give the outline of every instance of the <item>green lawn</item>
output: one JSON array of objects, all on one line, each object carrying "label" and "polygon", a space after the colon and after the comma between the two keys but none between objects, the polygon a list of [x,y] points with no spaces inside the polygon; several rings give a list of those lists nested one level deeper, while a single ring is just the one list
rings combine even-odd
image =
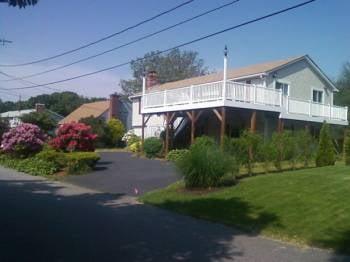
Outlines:
[{"label": "green lawn", "polygon": [[182,182],[169,186],[168,188],[148,193],[141,198],[143,202],[197,217],[235,226],[250,232],[259,233],[278,239],[290,241],[296,243],[331,248],[341,252],[350,253],[350,168],[340,164],[332,167],[317,168],[264,175],[244,179],[237,185],[208,193],[198,192],[189,192],[184,190]]}]

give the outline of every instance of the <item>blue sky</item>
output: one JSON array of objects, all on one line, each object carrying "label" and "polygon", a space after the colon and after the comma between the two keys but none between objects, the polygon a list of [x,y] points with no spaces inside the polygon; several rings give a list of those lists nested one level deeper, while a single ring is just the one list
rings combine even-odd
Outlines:
[{"label": "blue sky", "polygon": [[[350,0],[318,0],[310,5],[234,31],[189,46],[184,49],[197,51],[211,70],[221,70],[223,62],[223,48],[226,43],[229,49],[229,67],[237,67],[277,59],[281,59],[302,54],[309,54],[320,67],[332,78],[337,77],[343,63],[350,60],[349,48],[350,44],[349,16]],[[172,0],[149,0],[145,1],[135,0],[122,1],[108,0],[101,1],[71,0],[56,1],[52,0],[40,0],[37,6],[24,9],[12,8],[4,4],[0,4],[0,38],[12,39],[13,43],[0,48],[0,64],[25,62],[55,54],[81,45],[117,31],[172,7],[184,1]],[[241,0],[240,2],[210,15],[152,38],[90,61],[28,80],[38,83],[44,83],[89,72],[128,61],[153,50],[161,50],[221,29],[249,20],[303,1],[304,0]],[[58,66],[116,46],[228,2],[230,0],[197,0],[192,3],[143,26],[76,53],[43,63],[17,68],[0,68],[5,72],[19,76]],[[64,90],[72,90],[86,96],[105,96],[118,90],[119,79],[129,78],[131,74],[129,67],[125,67],[97,75],[51,86]],[[24,98],[41,93],[53,92],[41,88],[23,91],[18,91]],[[0,87],[9,88],[23,86],[23,83],[0,82]],[[0,94],[1,99],[6,100],[17,98]]]}]

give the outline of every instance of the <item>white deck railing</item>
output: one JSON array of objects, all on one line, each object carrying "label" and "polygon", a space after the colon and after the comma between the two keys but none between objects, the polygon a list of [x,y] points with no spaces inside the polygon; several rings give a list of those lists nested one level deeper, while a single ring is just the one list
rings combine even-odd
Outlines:
[{"label": "white deck railing", "polygon": [[334,119],[338,120],[347,121],[348,107],[333,106],[325,104],[316,103],[311,101],[295,99],[296,98],[288,98],[287,105],[287,112],[291,114],[298,114],[307,115],[311,117],[320,117]]},{"label": "white deck railing", "polygon": [[[306,115],[312,117],[320,117],[338,120],[347,121],[348,108],[315,103],[310,101],[296,99],[284,96],[280,90],[271,89],[261,86],[230,81],[226,81],[226,89],[223,93],[224,81],[218,81],[204,84],[162,91],[146,93],[143,97],[143,108],[151,110],[153,108],[164,108],[164,112],[174,106],[183,105],[190,110],[194,104],[204,103],[215,101],[234,101],[239,108],[240,103],[248,103],[254,105],[258,105],[267,106],[267,112],[269,107],[280,108],[281,112],[283,111],[289,114],[293,114]],[[225,92],[225,98],[222,96]]]}]

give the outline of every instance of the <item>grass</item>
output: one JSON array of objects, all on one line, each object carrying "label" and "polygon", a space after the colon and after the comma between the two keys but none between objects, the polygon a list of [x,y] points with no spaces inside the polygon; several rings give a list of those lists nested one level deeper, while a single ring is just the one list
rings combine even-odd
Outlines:
[{"label": "grass", "polygon": [[172,185],[167,188],[145,194],[141,199],[143,202],[200,218],[235,226],[246,231],[300,244],[316,246],[326,248],[331,248],[339,252],[350,253],[350,167],[338,163],[336,166],[290,171],[242,179],[238,185],[210,192],[206,191],[191,191],[185,190],[181,182]]}]

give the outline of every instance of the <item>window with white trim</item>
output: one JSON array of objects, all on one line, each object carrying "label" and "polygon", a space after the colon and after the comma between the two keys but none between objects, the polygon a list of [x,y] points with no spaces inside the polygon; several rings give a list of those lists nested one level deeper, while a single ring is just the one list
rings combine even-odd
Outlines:
[{"label": "window with white trim", "polygon": [[286,96],[290,95],[289,94],[289,84],[276,81],[275,85],[275,89],[280,90],[282,90],[282,94]]},{"label": "window with white trim", "polygon": [[316,103],[323,103],[323,91],[319,90],[313,90],[312,95],[312,101]]}]

